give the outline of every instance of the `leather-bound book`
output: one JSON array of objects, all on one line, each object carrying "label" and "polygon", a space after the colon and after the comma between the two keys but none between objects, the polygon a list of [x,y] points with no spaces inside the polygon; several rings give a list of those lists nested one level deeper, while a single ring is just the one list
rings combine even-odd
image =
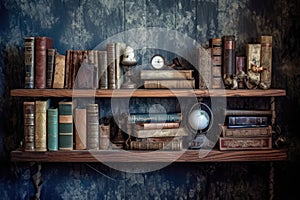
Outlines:
[{"label": "leather-bound book", "polygon": [[107,53],[108,75],[108,88],[111,89],[116,89],[116,77],[115,62],[116,57],[115,52],[115,45],[114,43],[110,43],[108,44],[107,45]]},{"label": "leather-bound book", "polygon": [[39,89],[43,89],[46,88],[46,78],[47,60],[47,49],[52,49],[53,47],[53,42],[52,38],[46,37],[36,37],[35,40],[35,88]]},{"label": "leather-bound book", "polygon": [[23,106],[24,124],[24,151],[34,151],[34,146],[35,140],[34,142],[35,128],[35,102],[33,101],[25,101],[24,103],[23,101]]},{"label": "leather-bound book", "polygon": [[108,125],[100,124],[99,127],[99,149],[102,150],[108,150],[110,147],[110,125]]},{"label": "leather-bound book", "polygon": [[64,88],[65,82],[65,60],[66,56],[58,53],[56,53],[55,58],[55,67],[54,72],[53,83],[52,88]]},{"label": "leather-bound book", "polygon": [[272,36],[261,36],[261,60],[260,62],[262,66],[264,69],[261,73],[261,84],[263,84],[264,85],[260,87],[264,89],[269,89],[271,85],[272,67]]},{"label": "leather-bound book", "polygon": [[93,50],[92,52],[94,55],[94,63],[93,61],[94,66],[93,81],[94,79],[93,84],[93,89],[98,89],[99,87],[99,63],[98,50]]},{"label": "leather-bound book", "polygon": [[209,46],[211,50],[211,72],[212,72],[211,77],[211,88],[214,89],[222,88],[223,83],[222,76],[222,57],[223,53],[222,42],[222,38],[211,38],[209,41]]},{"label": "leather-bound book", "polygon": [[87,131],[87,150],[99,150],[99,119],[98,112],[99,114],[98,108],[98,104],[88,104],[86,107],[86,113],[87,117],[86,121],[87,127],[86,125]]},{"label": "leather-bound book", "polygon": [[73,52],[72,50],[72,62],[70,70],[69,81],[69,89],[72,89],[74,85],[75,79],[77,74],[76,69],[80,68],[78,67],[79,63],[79,52],[78,50],[74,50]]},{"label": "leather-bound book", "polygon": [[108,89],[108,81],[107,64],[107,51],[99,51],[99,55],[98,53],[99,59],[98,58],[99,62],[99,76],[100,80],[99,87],[101,89]]},{"label": "leather-bound book", "polygon": [[49,100],[42,101],[44,100],[37,100],[35,103],[35,151],[47,151],[47,109],[49,108],[50,102],[50,98]]},{"label": "leather-bound book", "polygon": [[72,58],[73,50],[68,50],[66,51],[65,66],[65,76],[64,87],[65,89],[69,89],[71,88],[69,84],[70,82],[70,80],[68,80],[72,77],[70,77],[70,73],[72,62]]},{"label": "leather-bound book", "polygon": [[35,75],[34,71],[35,71],[34,61],[35,55],[34,57],[35,51],[35,38],[33,37],[26,37],[24,38],[25,56],[25,83],[24,87],[26,88],[30,88],[30,89],[34,88],[34,79]]},{"label": "leather-bound book", "polygon": [[200,47],[199,49],[198,47],[198,63],[199,81],[199,89],[207,89],[211,88],[211,65],[212,67],[211,61],[212,63],[211,56],[211,49],[205,49]]},{"label": "leather-bound book", "polygon": [[75,149],[78,150],[82,150],[86,149],[86,136],[87,138],[86,131],[86,109],[82,108],[76,108],[75,111]]},{"label": "leather-bound book", "polygon": [[47,146],[49,151],[57,151],[58,149],[58,109],[56,108],[48,108],[47,113],[47,142],[48,146]]},{"label": "leather-bound book", "polygon": [[194,89],[195,87],[195,81],[194,79],[186,80],[178,79],[173,80],[169,80],[165,79],[167,80],[145,80],[144,83],[144,88],[148,88],[148,89],[152,88],[153,89],[158,88],[156,89],[165,88],[184,89]]},{"label": "leather-bound book", "polygon": [[219,146],[220,150],[245,150],[264,149],[271,149],[272,147],[272,137],[258,137],[242,138],[222,137],[220,137],[219,142]]},{"label": "leather-bound book", "polygon": [[52,88],[53,84],[54,73],[55,69],[55,59],[56,49],[48,49],[47,52],[47,60],[46,77],[46,88]]},{"label": "leather-bound book", "polygon": [[223,36],[223,65],[222,70],[223,68],[222,74],[224,79],[227,77],[235,74],[235,36],[231,35],[227,35],[229,36]]},{"label": "leather-bound book", "polygon": [[59,150],[73,150],[73,102],[71,101],[60,101],[59,104]]}]

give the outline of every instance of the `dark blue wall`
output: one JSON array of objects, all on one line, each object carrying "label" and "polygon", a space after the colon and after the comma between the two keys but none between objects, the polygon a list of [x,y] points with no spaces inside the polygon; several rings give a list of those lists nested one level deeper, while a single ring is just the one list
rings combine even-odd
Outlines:
[{"label": "dark blue wall", "polygon": [[[36,190],[32,180],[40,181],[41,199],[229,199],[266,199],[270,197],[270,193],[275,195],[275,199],[292,199],[298,195],[297,190],[300,178],[298,171],[299,166],[300,138],[297,132],[300,114],[300,71],[299,64],[300,42],[299,20],[300,0],[294,0],[189,0],[155,0],[99,0],[0,0],[0,7],[0,124],[0,156],[1,160],[0,175],[0,181],[1,199],[29,199],[35,194]],[[23,71],[24,61],[23,40],[24,36],[48,36],[54,38],[54,46],[63,55],[67,49],[92,49],[114,35],[133,29],[147,27],[159,27],[177,31],[184,36],[179,41],[175,34],[170,40],[175,42],[179,46],[185,44],[187,38],[192,38],[203,46],[207,46],[209,38],[232,34],[236,36],[238,54],[245,54],[245,44],[253,42],[261,35],[273,35],[273,66],[272,87],[287,89],[287,97],[279,99],[277,106],[278,122],[290,145],[290,161],[281,163],[242,163],[173,164],[160,170],[148,173],[133,174],[116,171],[101,164],[70,163],[66,164],[42,164],[42,169],[38,171],[39,166],[33,163],[10,163],[8,153],[18,147],[23,135],[21,105],[23,100],[9,95],[10,89],[23,87]],[[146,64],[154,53],[150,50],[139,49],[138,54],[140,64]],[[274,176],[275,184],[274,191],[269,191],[269,175]],[[139,39],[131,37],[131,41],[141,41],[146,40],[146,36],[141,34]]]}]

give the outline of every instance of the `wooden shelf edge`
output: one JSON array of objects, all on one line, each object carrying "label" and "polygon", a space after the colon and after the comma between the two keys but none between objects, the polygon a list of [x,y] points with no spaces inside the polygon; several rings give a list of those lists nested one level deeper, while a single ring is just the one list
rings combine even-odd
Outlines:
[{"label": "wooden shelf edge", "polygon": [[187,162],[239,162],[270,161],[282,161],[287,160],[287,149],[272,149],[270,150],[257,150],[237,151],[199,150],[171,151],[136,151],[114,150],[110,150],[92,151],[82,150],[46,152],[26,152],[18,150],[11,152],[11,161],[14,162],[95,162],[132,163],[144,163]]},{"label": "wooden shelf edge", "polygon": [[273,89],[263,90],[257,89],[253,90],[243,89],[233,90],[215,89],[211,90],[189,89],[130,89],[108,90],[103,90],[99,89],[95,90],[89,89],[79,89],[75,90],[71,89],[13,89],[9,92],[11,96],[20,97],[104,97],[108,98],[115,97],[163,97],[161,98],[170,97],[257,97],[286,96],[286,90],[282,89]]}]

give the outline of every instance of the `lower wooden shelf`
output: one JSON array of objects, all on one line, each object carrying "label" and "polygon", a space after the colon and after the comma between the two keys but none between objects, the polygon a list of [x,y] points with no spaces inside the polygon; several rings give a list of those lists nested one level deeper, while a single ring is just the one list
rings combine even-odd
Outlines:
[{"label": "lower wooden shelf", "polygon": [[50,152],[51,151],[43,152],[25,152],[20,150],[12,151],[11,154],[11,161],[16,162],[121,162],[134,163],[138,162],[143,163],[152,162],[240,162],[263,161],[282,161],[287,160],[287,149],[272,149],[270,150],[258,150],[236,151],[201,150],[169,151],[136,151],[114,150],[89,151],[85,150],[60,151]]}]

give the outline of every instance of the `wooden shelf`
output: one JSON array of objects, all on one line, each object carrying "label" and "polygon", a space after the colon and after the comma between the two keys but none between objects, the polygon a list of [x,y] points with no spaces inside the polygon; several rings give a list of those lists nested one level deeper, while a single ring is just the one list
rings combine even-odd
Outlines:
[{"label": "wooden shelf", "polygon": [[181,162],[242,162],[265,161],[282,161],[287,160],[287,150],[284,149],[280,150],[273,149],[271,150],[258,150],[236,151],[231,151],[205,150],[167,151],[135,151],[113,150],[90,151],[82,150],[47,152],[26,152],[18,150],[11,152],[11,161],[16,162],[105,162],[136,163]]},{"label": "wooden shelf", "polygon": [[194,89],[196,90],[188,89],[130,89],[108,90],[104,90],[96,89],[98,90],[82,89],[20,89],[13,89],[10,94],[15,97],[19,96],[20,97],[101,97],[105,98],[118,97],[141,97],[150,98],[183,97],[268,97],[285,96],[287,92],[283,89],[278,89],[258,90],[260,89],[250,90],[246,89],[230,90],[217,89],[211,90],[204,90]]}]

